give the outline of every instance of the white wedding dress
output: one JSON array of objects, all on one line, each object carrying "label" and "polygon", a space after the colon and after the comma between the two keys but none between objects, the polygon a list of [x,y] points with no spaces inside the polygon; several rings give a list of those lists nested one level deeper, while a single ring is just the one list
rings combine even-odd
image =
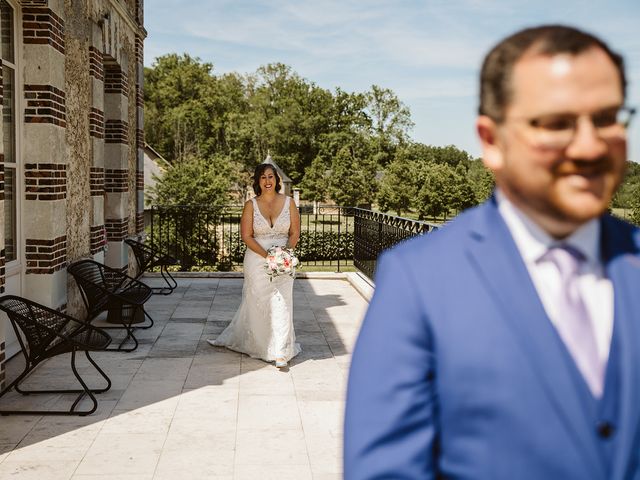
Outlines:
[{"label": "white wedding dress", "polygon": [[[283,357],[287,362],[301,351],[300,345],[296,343],[293,322],[293,278],[287,275],[275,277],[271,281],[265,270],[265,259],[247,248],[244,259],[244,279],[241,303],[231,322],[213,343],[266,361],[273,361]],[[266,250],[274,245],[285,246],[288,239],[290,224],[290,197],[287,196],[282,210],[272,227],[262,215],[254,197],[253,201],[253,230],[255,240]]]}]

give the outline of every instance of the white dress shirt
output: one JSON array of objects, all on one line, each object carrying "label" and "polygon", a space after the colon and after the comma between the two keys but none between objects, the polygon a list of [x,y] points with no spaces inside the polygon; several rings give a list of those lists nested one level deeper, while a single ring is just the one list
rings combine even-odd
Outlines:
[{"label": "white dress shirt", "polygon": [[[610,280],[606,278],[600,252],[600,221],[594,218],[562,241],[577,249],[585,255],[586,259],[581,265],[578,282],[581,295],[592,321],[599,357],[603,365],[607,363],[612,335],[614,314],[614,305],[613,286]],[[560,273],[553,262],[540,259],[552,245],[558,243],[518,208],[498,189],[496,193],[498,208],[508,227],[518,248],[549,319],[556,328],[563,319],[559,317],[553,296],[561,286]]]}]

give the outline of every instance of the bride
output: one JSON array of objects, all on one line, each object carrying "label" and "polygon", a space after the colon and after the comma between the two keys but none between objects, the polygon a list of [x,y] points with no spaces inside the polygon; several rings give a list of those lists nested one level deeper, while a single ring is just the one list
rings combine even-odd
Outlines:
[{"label": "bride", "polygon": [[273,166],[269,164],[260,164],[255,168],[253,187],[256,196],[245,203],[241,219],[241,237],[247,248],[244,259],[244,280],[241,304],[228,327],[214,340],[207,340],[211,345],[222,346],[269,362],[274,361],[277,368],[285,368],[290,360],[302,350],[296,341],[293,323],[293,277],[286,275],[278,276],[270,279],[265,269],[267,250],[272,246],[284,246],[294,249],[300,237],[300,217],[294,202],[287,196],[280,194],[281,182]]}]

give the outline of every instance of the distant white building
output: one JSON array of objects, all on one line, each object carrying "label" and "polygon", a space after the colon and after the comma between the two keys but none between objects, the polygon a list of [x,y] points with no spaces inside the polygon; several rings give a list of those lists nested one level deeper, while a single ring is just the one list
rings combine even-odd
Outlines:
[{"label": "distant white building", "polygon": [[281,179],[282,183],[282,189],[280,193],[282,193],[288,196],[292,196],[292,182],[291,178],[287,176],[283,170],[279,167],[269,154],[268,154],[263,163],[273,165]]},{"label": "distant white building", "polygon": [[145,142],[144,151],[144,180],[145,202],[146,206],[152,203],[149,195],[155,187],[157,183],[157,179],[161,178],[170,166],[170,163],[160,154],[148,144]]}]

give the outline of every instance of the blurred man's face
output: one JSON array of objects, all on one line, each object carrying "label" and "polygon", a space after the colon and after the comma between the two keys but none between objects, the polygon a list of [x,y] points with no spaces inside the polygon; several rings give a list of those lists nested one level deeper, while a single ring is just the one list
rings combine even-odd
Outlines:
[{"label": "blurred man's face", "polygon": [[561,54],[552,56],[527,53],[515,64],[512,79],[513,98],[505,113],[505,120],[500,125],[484,115],[478,118],[477,128],[483,144],[485,165],[494,172],[497,184],[509,199],[552,235],[559,238],[568,235],[585,222],[602,214],[607,208],[623,176],[626,163],[626,144],[625,111],[620,109],[624,101],[619,75],[613,63],[601,49],[594,47],[576,55]]}]

